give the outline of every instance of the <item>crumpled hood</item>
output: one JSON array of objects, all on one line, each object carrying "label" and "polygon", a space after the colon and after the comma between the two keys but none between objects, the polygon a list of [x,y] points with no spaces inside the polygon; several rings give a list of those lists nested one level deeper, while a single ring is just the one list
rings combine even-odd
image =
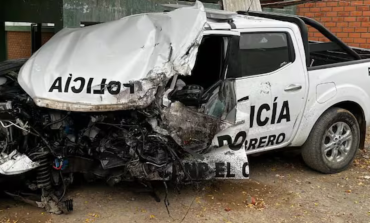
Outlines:
[{"label": "crumpled hood", "polygon": [[167,79],[176,74],[189,75],[194,65],[198,47],[202,38],[202,32],[207,19],[203,6],[200,2],[196,2],[195,6],[182,8],[166,13],[152,13],[129,16],[119,20],[83,28],[71,29],[64,29],[58,33],[28,60],[19,73],[18,80],[23,89],[30,95],[38,106],[63,110],[80,111],[102,111],[141,108],[148,106],[154,100],[158,86],[165,84]]}]

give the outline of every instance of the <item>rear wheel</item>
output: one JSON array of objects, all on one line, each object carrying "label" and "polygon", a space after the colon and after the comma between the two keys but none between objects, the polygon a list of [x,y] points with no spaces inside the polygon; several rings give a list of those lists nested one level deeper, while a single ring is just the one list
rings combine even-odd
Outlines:
[{"label": "rear wheel", "polygon": [[322,115],[314,126],[308,139],[302,149],[302,156],[306,164],[310,167],[322,173],[337,173],[347,169],[353,160],[359,147],[360,139],[360,132],[359,125],[355,116],[347,110],[340,108],[331,108]]}]

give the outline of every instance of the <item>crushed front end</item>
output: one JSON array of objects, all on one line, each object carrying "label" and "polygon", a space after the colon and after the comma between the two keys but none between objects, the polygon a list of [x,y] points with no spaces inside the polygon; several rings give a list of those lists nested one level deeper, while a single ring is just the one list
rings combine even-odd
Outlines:
[{"label": "crushed front end", "polygon": [[[184,8],[167,13],[158,13],[130,16],[117,21],[81,29],[67,29],[59,33],[27,61],[19,73],[15,70],[0,75],[0,88],[0,172],[3,176],[18,175],[25,188],[13,190],[9,187],[5,193],[15,198],[45,209],[49,212],[59,214],[73,210],[73,201],[65,198],[68,186],[81,176],[87,181],[104,180],[110,185],[126,181],[137,181],[147,185],[152,181],[171,181],[177,184],[183,184],[212,179],[249,179],[248,159],[243,148],[248,128],[247,116],[238,112],[233,80],[222,80],[216,75],[206,79],[203,73],[221,73],[226,71],[225,42],[230,41],[229,37],[212,36],[204,37],[203,33],[206,22],[206,16],[202,5],[198,1],[194,7]],[[220,63],[212,69],[208,68],[211,63]],[[212,55],[208,50],[216,50]]]}]

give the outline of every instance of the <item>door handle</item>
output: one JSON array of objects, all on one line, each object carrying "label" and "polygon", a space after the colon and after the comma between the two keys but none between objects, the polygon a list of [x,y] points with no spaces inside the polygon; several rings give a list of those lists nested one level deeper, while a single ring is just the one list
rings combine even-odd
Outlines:
[{"label": "door handle", "polygon": [[283,90],[287,91],[294,91],[302,89],[302,86],[297,84],[292,84],[290,85]]},{"label": "door handle", "polygon": [[241,120],[241,121],[236,122],[234,126],[245,124],[245,120]]}]

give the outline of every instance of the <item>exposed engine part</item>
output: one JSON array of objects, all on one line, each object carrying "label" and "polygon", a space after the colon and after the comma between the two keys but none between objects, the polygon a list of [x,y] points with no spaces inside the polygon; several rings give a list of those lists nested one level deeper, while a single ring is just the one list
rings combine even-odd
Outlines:
[{"label": "exposed engine part", "polygon": [[8,155],[4,153],[3,152],[0,156],[0,174],[9,175],[14,175],[24,173],[36,168],[40,165],[36,162],[33,162],[30,158],[23,154],[20,154],[15,150]]},{"label": "exposed engine part", "polygon": [[56,129],[60,129],[63,125],[64,124],[63,122],[67,117],[68,119],[68,115],[64,115],[64,117],[61,116],[63,115],[59,112],[52,112],[49,114],[50,118],[50,123],[49,123],[42,128],[45,128],[49,126],[51,127],[49,128],[54,130]]},{"label": "exposed engine part", "polygon": [[64,209],[64,203],[60,203],[59,206],[56,200],[55,202],[56,199],[54,199],[50,196],[42,196],[41,198],[41,202],[36,202],[39,208],[43,208],[48,212],[50,213],[59,214],[63,213],[62,209]]},{"label": "exposed engine part", "polygon": [[41,208],[44,208],[47,212],[55,214],[68,213],[68,212],[73,210],[73,200],[66,200],[61,202],[56,196],[47,192],[46,193],[44,189],[43,191],[43,195],[41,197],[41,201],[36,201],[37,206]]},{"label": "exposed engine part", "polygon": [[[1,126],[4,128],[8,128],[12,126],[14,126],[22,130],[24,135],[26,135],[30,132],[28,128],[29,128],[28,123],[23,123],[20,119],[16,119],[16,122],[15,123],[11,121],[7,120],[7,121],[0,121]],[[5,124],[3,123],[5,122]]]},{"label": "exposed engine part", "polygon": [[69,199],[64,201],[63,200],[64,206],[67,212],[73,211],[73,199]]},{"label": "exposed engine part", "polygon": [[0,86],[6,84],[7,80],[8,79],[4,77],[0,77]]},{"label": "exposed engine part", "polygon": [[12,109],[12,102],[11,101],[7,101],[7,102],[0,103],[0,110],[3,110],[4,111]]}]

